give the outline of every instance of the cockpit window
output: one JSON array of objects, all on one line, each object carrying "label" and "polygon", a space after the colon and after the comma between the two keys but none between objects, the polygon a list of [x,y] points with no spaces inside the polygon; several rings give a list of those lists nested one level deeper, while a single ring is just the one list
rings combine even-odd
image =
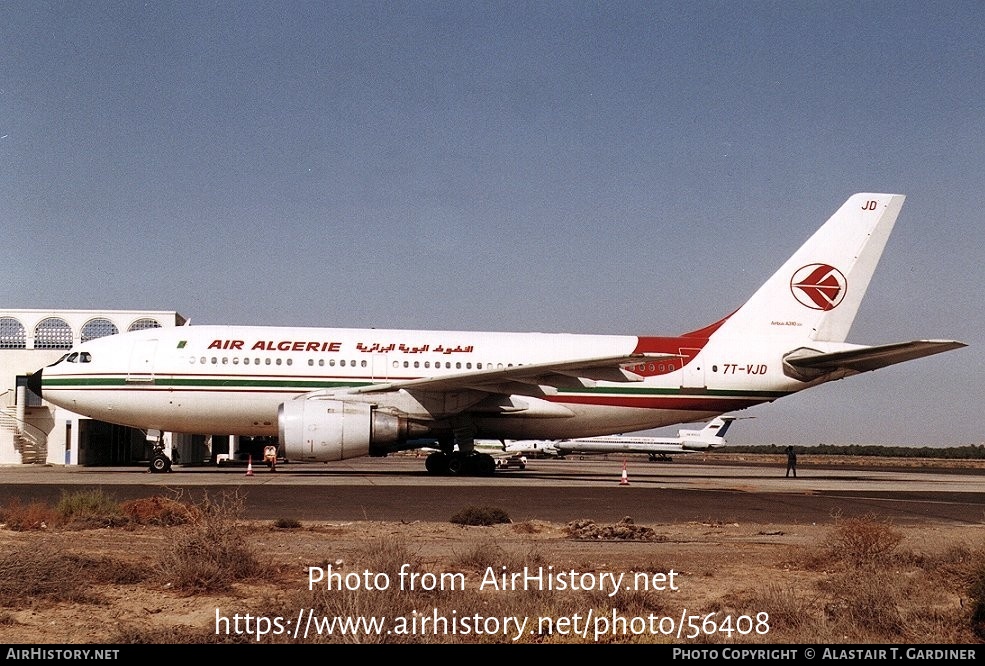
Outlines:
[{"label": "cockpit window", "polygon": [[59,364],[63,362],[74,363],[90,363],[92,359],[91,353],[83,351],[81,352],[72,352],[64,355],[56,361],[47,367],[51,367]]}]

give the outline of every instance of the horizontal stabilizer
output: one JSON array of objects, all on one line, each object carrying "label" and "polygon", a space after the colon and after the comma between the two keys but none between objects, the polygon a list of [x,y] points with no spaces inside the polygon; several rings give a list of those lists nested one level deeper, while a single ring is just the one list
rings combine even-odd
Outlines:
[{"label": "horizontal stabilizer", "polygon": [[914,341],[860,348],[844,351],[825,353],[805,348],[798,349],[784,356],[784,370],[787,375],[803,381],[809,381],[823,375],[839,371],[849,374],[861,373],[955,349],[966,347],[965,343],[948,340],[918,340]]}]

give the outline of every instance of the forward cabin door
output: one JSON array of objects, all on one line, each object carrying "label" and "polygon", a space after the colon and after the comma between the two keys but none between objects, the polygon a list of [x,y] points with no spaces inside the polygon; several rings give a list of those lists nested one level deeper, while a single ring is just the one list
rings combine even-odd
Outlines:
[{"label": "forward cabin door", "polygon": [[127,383],[154,383],[154,362],[158,340],[153,338],[147,340],[139,340],[135,342],[131,351],[127,379]]}]

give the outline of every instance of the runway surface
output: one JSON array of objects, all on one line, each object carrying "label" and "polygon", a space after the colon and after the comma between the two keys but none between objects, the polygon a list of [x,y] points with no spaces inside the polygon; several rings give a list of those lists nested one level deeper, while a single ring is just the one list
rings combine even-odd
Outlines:
[{"label": "runway surface", "polygon": [[985,528],[985,470],[914,470],[859,468],[824,469],[801,466],[798,479],[784,478],[784,466],[743,463],[732,464],[654,463],[639,459],[627,462],[626,484],[621,484],[623,463],[615,460],[531,460],[525,470],[498,471],[494,477],[431,477],[424,472],[423,459],[401,456],[381,459],[364,458],[335,463],[279,465],[275,473],[257,465],[248,477],[246,467],[176,466],[170,474],[150,474],[142,468],[0,467],[0,503],[43,501],[55,503],[64,492],[96,487],[121,500],[157,495],[179,494],[194,501],[205,492],[241,491],[248,519],[295,518],[301,520],[443,521],[470,504],[503,507],[515,521],[534,519],[561,522],[585,518],[611,523],[627,516],[644,523],[705,522],[828,523],[840,516],[872,515],[904,524],[981,524]]}]

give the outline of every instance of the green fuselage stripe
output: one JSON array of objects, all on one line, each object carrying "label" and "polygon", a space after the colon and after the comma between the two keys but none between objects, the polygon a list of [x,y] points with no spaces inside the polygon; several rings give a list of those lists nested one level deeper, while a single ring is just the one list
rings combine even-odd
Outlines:
[{"label": "green fuselage stripe", "polygon": [[[141,388],[148,390],[187,389],[297,389],[303,391],[337,388],[352,388],[370,385],[378,382],[353,380],[283,379],[264,379],[231,377],[219,378],[196,378],[156,376],[141,380],[140,375],[135,375],[129,380],[122,376],[98,377],[43,378],[43,389],[84,389],[118,387]],[[732,390],[698,388],[675,388],[602,386],[604,387],[558,388],[558,397],[582,395],[594,396],[698,396],[730,398],[752,398],[762,400],[773,400],[790,394],[782,391]]]}]

